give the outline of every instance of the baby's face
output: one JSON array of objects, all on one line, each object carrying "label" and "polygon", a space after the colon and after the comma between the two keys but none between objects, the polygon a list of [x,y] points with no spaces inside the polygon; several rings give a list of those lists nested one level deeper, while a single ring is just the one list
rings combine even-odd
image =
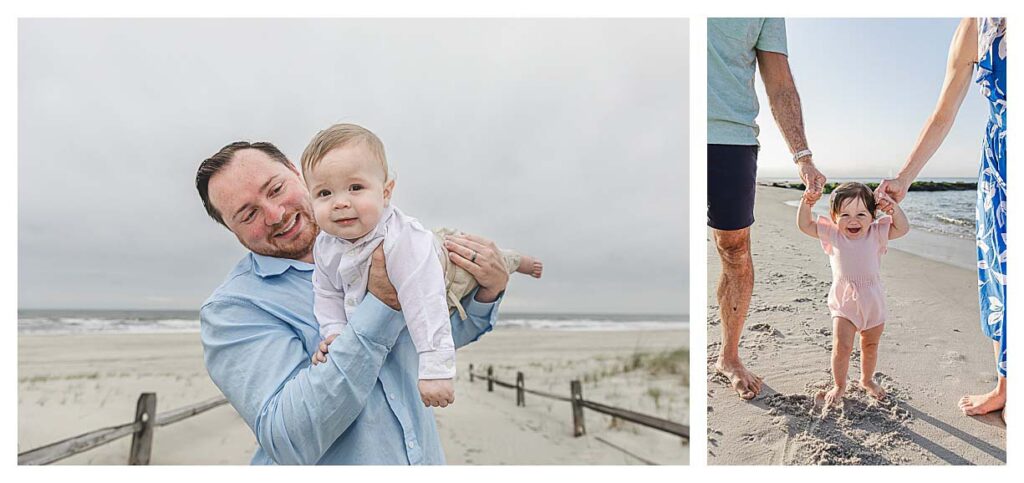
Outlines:
[{"label": "baby's face", "polygon": [[833,220],[838,226],[840,232],[850,239],[858,239],[866,236],[867,230],[874,218],[860,198],[852,198],[844,202],[840,209],[839,213],[833,214]]},{"label": "baby's face", "polygon": [[317,166],[308,172],[305,180],[311,196],[315,220],[321,229],[332,235],[351,241],[358,239],[374,229],[390,199],[394,181],[387,181],[383,166],[362,142],[355,142],[348,145],[333,149],[324,156]]}]

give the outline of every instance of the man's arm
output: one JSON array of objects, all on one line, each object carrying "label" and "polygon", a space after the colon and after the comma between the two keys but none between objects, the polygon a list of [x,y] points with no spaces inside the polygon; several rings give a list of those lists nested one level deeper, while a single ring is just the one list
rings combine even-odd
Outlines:
[{"label": "man's arm", "polygon": [[314,464],[358,416],[376,382],[385,358],[405,325],[401,315],[368,294],[350,321],[348,326],[331,345],[332,356],[324,363],[311,367],[301,340],[291,327],[247,300],[227,297],[205,305],[201,311],[202,326],[201,333],[207,369],[212,379],[253,431],[259,444],[272,460],[280,464]]},{"label": "man's arm", "polygon": [[[808,149],[803,120],[801,103],[789,65],[787,56],[781,53],[757,50],[758,64],[774,118],[792,154]],[[826,179],[815,167],[811,156],[805,156],[798,161],[799,173],[808,190],[820,192],[824,186]]]}]

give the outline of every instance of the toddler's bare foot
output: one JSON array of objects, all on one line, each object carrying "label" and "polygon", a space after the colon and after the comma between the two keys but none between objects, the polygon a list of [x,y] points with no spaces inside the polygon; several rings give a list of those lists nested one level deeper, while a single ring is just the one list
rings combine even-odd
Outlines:
[{"label": "toddler's bare foot", "polygon": [[421,395],[421,399],[426,407],[446,407],[454,402],[454,387],[451,379],[432,379],[426,380],[422,379],[418,381],[418,388]]},{"label": "toddler's bare foot", "polygon": [[872,397],[877,400],[881,401],[885,398],[887,393],[881,385],[876,382],[872,379],[864,380],[862,379],[860,382],[860,386]]},{"label": "toddler's bare foot", "polygon": [[828,391],[819,391],[816,396],[816,399],[824,403],[824,410],[826,413],[828,409],[834,407],[838,407],[842,405],[842,399],[845,392],[845,387],[836,385],[835,385]]},{"label": "toddler's bare foot", "polygon": [[1006,401],[1006,392],[995,389],[988,393],[979,395],[965,395],[959,402],[959,406],[965,415],[981,415],[1004,408]]},{"label": "toddler's bare foot", "polygon": [[519,265],[515,272],[523,274],[529,275],[535,278],[541,278],[543,269],[543,265],[541,261],[533,257],[525,255],[521,255]]}]

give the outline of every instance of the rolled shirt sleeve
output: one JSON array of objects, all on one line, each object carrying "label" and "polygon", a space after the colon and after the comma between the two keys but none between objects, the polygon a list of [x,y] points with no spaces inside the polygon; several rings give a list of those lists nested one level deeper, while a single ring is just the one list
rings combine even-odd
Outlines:
[{"label": "rolled shirt sleeve", "polygon": [[392,310],[372,296],[368,295],[348,324],[351,329],[343,331],[331,345],[328,363],[311,366],[301,340],[292,328],[264,309],[243,298],[221,297],[206,304],[201,310],[201,333],[207,369],[212,379],[253,431],[259,444],[271,459],[278,464],[311,464],[316,462],[363,410],[368,393],[373,389],[386,356],[405,325],[401,314]]}]

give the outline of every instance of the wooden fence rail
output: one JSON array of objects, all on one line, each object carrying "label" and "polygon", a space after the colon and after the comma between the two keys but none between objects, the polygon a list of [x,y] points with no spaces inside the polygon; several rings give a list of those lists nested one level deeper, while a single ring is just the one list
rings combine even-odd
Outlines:
[{"label": "wooden fence rail", "polygon": [[156,393],[143,393],[138,400],[135,420],[132,422],[96,430],[23,452],[18,454],[18,465],[46,465],[111,442],[129,435],[133,436],[128,462],[132,465],[145,465],[149,463],[152,445],[153,430],[157,427],[164,426],[180,421],[227,403],[225,397],[218,397],[163,413],[154,415],[156,406]]},{"label": "wooden fence rail", "polygon": [[471,383],[478,378],[485,378],[488,383],[488,391],[492,392],[495,385],[516,390],[516,400],[517,406],[525,406],[524,394],[533,394],[541,397],[568,402],[572,405],[574,424],[574,435],[578,437],[585,434],[585,428],[583,414],[584,408],[665,432],[689,439],[689,426],[625,409],[615,407],[584,399],[582,395],[582,384],[577,380],[570,381],[570,396],[564,396],[538,390],[526,388],[523,373],[518,371],[516,383],[510,383],[496,379],[493,374],[493,366],[488,366],[486,375],[477,374],[473,372],[474,366],[469,364],[469,375]]}]

